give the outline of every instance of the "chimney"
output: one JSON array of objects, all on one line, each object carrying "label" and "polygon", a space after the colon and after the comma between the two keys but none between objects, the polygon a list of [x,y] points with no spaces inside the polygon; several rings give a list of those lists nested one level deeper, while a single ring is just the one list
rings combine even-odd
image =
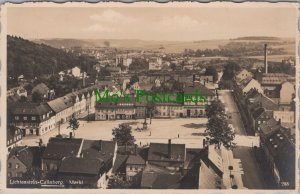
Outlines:
[{"label": "chimney", "polygon": [[265,44],[264,47],[264,59],[265,71],[266,75],[268,73],[268,69],[267,56],[267,44]]},{"label": "chimney", "polygon": [[281,125],[281,119],[279,119],[278,124]]},{"label": "chimney", "polygon": [[72,132],[69,132],[69,137],[71,140],[72,136]]},{"label": "chimney", "polygon": [[134,154],[137,155],[137,145],[135,143],[135,147]]},{"label": "chimney", "polygon": [[169,139],[168,142],[168,158],[171,159],[171,139]]},{"label": "chimney", "polygon": [[103,150],[102,149],[102,140],[99,140],[99,151]]},{"label": "chimney", "polygon": [[203,139],[203,148],[207,147],[206,146],[206,141],[207,140]]}]

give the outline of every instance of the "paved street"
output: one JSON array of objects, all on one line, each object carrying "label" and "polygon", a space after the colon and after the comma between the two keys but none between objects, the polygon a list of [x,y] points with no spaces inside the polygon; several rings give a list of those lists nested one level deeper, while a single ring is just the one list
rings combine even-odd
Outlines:
[{"label": "paved street", "polygon": [[258,145],[258,137],[250,136],[245,136],[247,135],[242,122],[238,109],[233,99],[232,95],[230,91],[219,91],[220,99],[225,105],[227,114],[232,116],[230,120],[233,127],[236,133],[236,142],[241,142],[238,144],[242,145],[241,141],[242,142],[249,142],[244,144],[248,147],[241,146],[237,146],[233,151],[233,156],[240,159],[242,165],[243,171],[242,176],[243,182],[245,187],[249,189],[261,189],[265,188],[264,184],[265,185],[262,172],[252,150],[251,146],[248,145],[253,143],[253,146]]}]

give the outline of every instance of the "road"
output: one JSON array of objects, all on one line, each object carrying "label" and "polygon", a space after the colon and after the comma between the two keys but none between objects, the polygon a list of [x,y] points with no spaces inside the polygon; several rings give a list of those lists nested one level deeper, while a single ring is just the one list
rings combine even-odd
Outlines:
[{"label": "road", "polygon": [[[242,177],[243,181],[245,187],[249,189],[262,189],[266,188],[265,183],[262,172],[258,163],[255,157],[251,147],[248,145],[247,147],[243,146],[238,146],[233,150],[233,154],[234,158],[240,159],[242,165],[243,171]],[[233,99],[232,95],[230,91],[219,91],[220,99],[225,105],[226,109],[226,113],[231,116],[230,122],[234,128],[236,134],[236,142],[242,142],[246,139],[253,139],[255,145],[257,145],[257,137],[251,136],[247,136],[246,130],[244,128],[239,111]]]}]

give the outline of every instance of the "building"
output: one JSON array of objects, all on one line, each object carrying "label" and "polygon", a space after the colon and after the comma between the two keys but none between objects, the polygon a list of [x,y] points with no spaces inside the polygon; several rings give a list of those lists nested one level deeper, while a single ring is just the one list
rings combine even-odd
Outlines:
[{"label": "building", "polygon": [[256,90],[260,93],[264,93],[263,92],[261,85],[257,80],[251,78],[249,79],[248,78],[244,79],[243,81],[241,81],[240,85],[239,85],[243,93],[244,94],[248,93],[251,89],[255,89]]},{"label": "building", "polygon": [[295,97],[295,85],[289,82],[284,82],[281,84],[280,95],[280,99],[279,101],[281,105],[290,105],[290,104]]},{"label": "building", "polygon": [[[17,146],[12,149],[9,154],[7,160],[7,175],[8,179],[12,179],[16,178],[20,179],[23,178],[28,179],[37,176],[40,172],[40,166],[41,156],[44,150],[44,147],[35,147],[21,146]],[[8,187],[17,187],[14,185],[9,185],[8,183]]]},{"label": "building", "polygon": [[23,132],[22,130],[12,125],[8,125],[7,130],[7,134],[6,132],[7,138],[7,148],[9,152],[12,148],[13,148],[17,146],[20,146],[22,144]]},{"label": "building", "polygon": [[11,89],[7,91],[7,97],[12,96],[16,96],[20,97],[22,96],[27,97],[27,91],[24,87],[20,86],[18,87],[16,87]]},{"label": "building", "polygon": [[184,113],[184,108],[182,104],[178,103],[171,103],[165,102],[167,103],[157,103],[155,104],[154,117],[161,118],[174,118],[183,117]]},{"label": "building", "polygon": [[24,135],[42,135],[47,132],[50,131],[55,128],[55,114],[48,104],[28,103],[17,103],[13,108],[11,115],[12,124],[18,128],[22,129]]},{"label": "building", "polygon": [[141,183],[142,173],[146,165],[146,161],[145,160],[138,152],[137,145],[135,145],[135,149],[134,154],[129,155],[126,161],[126,180],[136,185],[139,185],[140,181]]},{"label": "building", "polygon": [[[102,188],[106,188],[108,183],[108,178],[112,172],[112,168],[116,159],[117,146],[115,142],[110,141],[96,140],[90,140],[70,138],[51,138],[49,142],[43,155],[42,165],[42,169],[49,174],[56,175],[61,179],[64,180],[64,187],[75,187]],[[78,184],[73,184],[69,180],[82,181]]]},{"label": "building", "polygon": [[[210,90],[200,83],[194,82],[195,83],[191,86],[185,86],[184,89],[184,108],[183,117],[204,117],[206,116],[205,111],[206,104],[207,105],[211,103],[211,102],[215,97],[215,93]],[[195,92],[198,91],[198,102],[194,102],[197,100],[191,95],[195,95]],[[206,100],[204,102],[201,98],[201,96],[204,96]]]},{"label": "building", "polygon": [[50,89],[43,83],[41,83],[37,85],[32,89],[32,94],[36,93],[42,97],[42,99],[47,100],[49,96]]},{"label": "building", "polygon": [[272,112],[269,112],[265,111],[265,109],[261,107],[261,108],[256,109],[252,114],[253,122],[252,120],[253,124],[253,129],[256,133],[259,129],[259,126],[263,123],[267,121],[272,118],[273,118]]},{"label": "building", "polygon": [[260,137],[261,142],[260,144],[263,151],[266,163],[268,167],[266,170],[270,171],[274,179],[277,184],[279,189],[294,189],[295,187],[295,145],[289,136],[286,129],[282,128],[280,125],[276,127],[271,123],[267,123],[261,126],[261,130]]},{"label": "building", "polygon": [[72,68],[71,70],[71,74],[75,77],[79,78],[81,74],[81,72],[80,68],[76,66],[77,67]]},{"label": "building", "polygon": [[58,126],[63,123],[70,120],[71,119],[74,112],[73,107],[73,103],[72,99],[68,96],[64,96],[64,97],[57,98],[48,102],[47,103],[52,110],[55,114],[55,126]]},{"label": "building", "polygon": [[242,81],[246,79],[252,78],[253,76],[253,74],[247,70],[246,69],[242,69],[236,76],[236,81],[238,82]]},{"label": "building", "polygon": [[119,103],[111,102],[106,102],[106,100],[103,100],[103,102],[98,102],[96,105],[95,120],[118,120],[135,119],[136,114],[136,110],[134,104],[134,102],[124,102],[121,97],[121,101]]},{"label": "building", "polygon": [[83,139],[67,138],[50,138],[45,150],[43,154],[42,161],[41,169],[45,172],[47,173],[51,173],[55,174],[57,171],[60,165],[63,158],[68,157],[79,157],[81,152],[80,153],[81,146],[82,148]]}]

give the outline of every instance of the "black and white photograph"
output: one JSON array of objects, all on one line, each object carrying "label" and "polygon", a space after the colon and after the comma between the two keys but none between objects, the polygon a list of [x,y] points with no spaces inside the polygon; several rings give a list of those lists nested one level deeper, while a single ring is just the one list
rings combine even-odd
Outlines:
[{"label": "black and white photograph", "polygon": [[6,82],[6,92],[1,91],[6,103],[6,118],[1,118],[4,126],[2,169],[5,173],[5,178],[2,182],[5,188],[20,192],[24,189],[94,189],[120,189],[124,193],[139,189],[163,192],[169,190],[175,192],[207,190],[217,192],[227,190],[247,190],[251,192],[258,190],[286,190],[290,193],[297,193],[297,153],[299,149],[296,111],[298,107],[296,82],[298,5],[291,3],[212,3],[206,4],[183,2],[161,4],[148,2],[127,4],[123,3],[104,2],[99,4],[74,3],[60,4],[49,3],[9,4],[1,7],[1,25],[5,30],[1,32],[2,50],[5,56],[1,70]]}]

